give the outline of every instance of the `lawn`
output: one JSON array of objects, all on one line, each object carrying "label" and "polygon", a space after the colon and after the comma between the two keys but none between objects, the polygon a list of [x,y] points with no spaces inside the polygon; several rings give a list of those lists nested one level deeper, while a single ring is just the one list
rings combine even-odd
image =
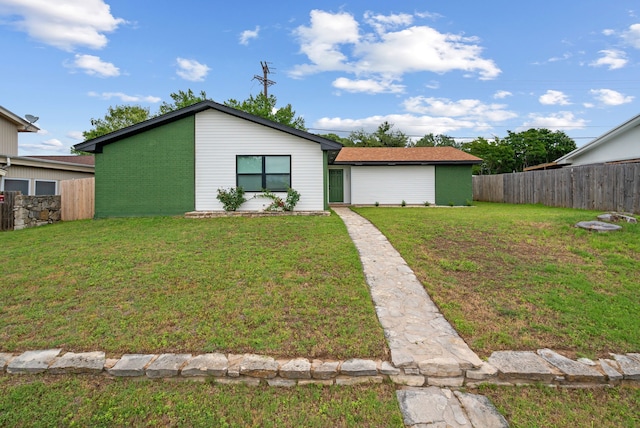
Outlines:
[{"label": "lawn", "polygon": [[256,387],[223,385],[207,382],[177,382],[141,381],[91,376],[0,376],[0,427],[17,427],[83,426],[100,427],[128,426],[219,427],[403,427],[402,418],[395,394],[395,386],[388,384],[329,387],[308,386],[287,389],[264,386]]},{"label": "lawn", "polygon": [[388,352],[382,331],[377,319],[356,251],[341,220],[336,215],[328,217],[226,218],[198,220],[178,218],[140,218],[69,222],[0,234],[1,283],[0,290],[0,349],[5,352],[58,347],[68,351],[103,350],[113,356],[133,352],[186,352],[261,353],[276,357],[341,358],[386,358]]},{"label": "lawn", "polygon": [[529,205],[479,203],[472,208],[358,208],[354,210],[369,219],[384,233],[413,269],[445,316],[473,349],[484,357],[497,350],[531,350],[548,347],[570,356],[609,357],[608,352],[637,352],[640,348],[640,306],[637,299],[640,294],[640,224],[624,224],[622,232],[594,233],[572,227],[578,221],[595,219],[597,212]]}]

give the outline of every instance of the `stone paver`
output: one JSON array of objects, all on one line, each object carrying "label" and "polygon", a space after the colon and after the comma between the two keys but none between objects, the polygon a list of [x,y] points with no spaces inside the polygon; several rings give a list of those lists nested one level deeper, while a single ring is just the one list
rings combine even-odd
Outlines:
[{"label": "stone paver", "polygon": [[555,377],[554,373],[541,357],[532,352],[526,351],[496,351],[488,358],[488,363],[497,368],[499,377],[508,378],[512,378],[529,381],[551,382]]},{"label": "stone paver", "polygon": [[640,380],[640,361],[632,357],[626,355],[616,354],[612,354],[619,366],[625,379],[636,380]]},{"label": "stone paver", "polygon": [[183,368],[181,372],[182,376],[192,377],[195,376],[211,376],[222,377],[227,375],[227,372],[229,363],[227,358],[224,354],[216,353],[211,353],[207,354],[199,355],[190,360]]},{"label": "stone paver", "polygon": [[240,362],[239,370],[240,374],[252,377],[268,379],[276,377],[279,366],[276,360],[274,358],[265,356],[252,354],[246,354]]},{"label": "stone paver", "polygon": [[587,365],[570,359],[549,349],[541,349],[537,351],[538,355],[561,371],[562,371],[567,380],[571,381],[586,382],[603,382],[605,378],[604,374]]},{"label": "stone paver", "polygon": [[45,350],[27,351],[16,357],[7,365],[7,373],[14,374],[30,374],[41,373],[47,370],[49,366],[60,353],[62,349],[51,349],[49,350]]},{"label": "stone paver", "polygon": [[384,331],[391,353],[391,362],[398,368],[417,368],[421,362],[430,360],[453,361],[457,364],[456,372],[480,367],[482,362],[444,318],[426,292],[423,286],[401,256],[388,241],[384,235],[367,220],[347,208],[337,207],[333,210],[342,218],[359,253],[367,283],[369,285],[377,314]]},{"label": "stone paver", "polygon": [[454,391],[455,396],[458,398],[464,409],[473,427],[500,428],[509,426],[507,420],[499,413],[495,407],[487,397],[479,395],[460,392],[461,391]]},{"label": "stone paver", "polygon": [[162,354],[146,368],[146,376],[150,378],[161,378],[178,376],[180,370],[185,364],[188,361],[192,358],[192,354]]},{"label": "stone paver", "polygon": [[146,366],[157,356],[152,354],[125,354],[112,368],[107,370],[110,375],[118,377],[127,377],[144,376]]},{"label": "stone paver", "polygon": [[279,373],[282,378],[289,379],[311,379],[311,364],[308,359],[299,358],[292,360],[288,361],[281,365],[279,369]]},{"label": "stone paver", "polygon": [[355,359],[351,359],[342,363],[340,373],[351,376],[373,376],[377,375],[377,363],[371,360]]}]

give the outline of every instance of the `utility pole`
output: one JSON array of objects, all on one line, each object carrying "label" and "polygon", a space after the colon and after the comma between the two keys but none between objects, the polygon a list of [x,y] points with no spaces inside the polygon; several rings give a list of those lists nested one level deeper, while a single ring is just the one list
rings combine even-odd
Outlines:
[{"label": "utility pole", "polygon": [[271,70],[269,68],[269,63],[265,61],[260,62],[262,68],[263,74],[262,76],[258,75],[254,75],[254,79],[260,81],[263,85],[263,93],[266,99],[268,97],[268,87],[276,83],[276,82],[268,78],[268,74],[271,74]]}]

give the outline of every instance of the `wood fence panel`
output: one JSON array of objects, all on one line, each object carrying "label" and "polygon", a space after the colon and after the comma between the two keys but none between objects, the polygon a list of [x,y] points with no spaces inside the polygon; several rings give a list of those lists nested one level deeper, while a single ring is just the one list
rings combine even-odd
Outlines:
[{"label": "wood fence panel", "polygon": [[14,214],[15,198],[20,192],[11,191],[3,192],[4,202],[0,202],[0,231],[14,230],[15,216]]},{"label": "wood fence panel", "polygon": [[90,219],[94,217],[95,189],[95,177],[81,179],[65,180],[60,182],[61,205],[62,206],[61,215],[63,221],[70,221],[84,219]]},{"label": "wood fence panel", "polygon": [[629,163],[625,164],[605,164],[563,168],[552,170],[496,175],[473,176],[473,200],[519,204],[538,203],[550,206],[567,207],[594,210],[640,213],[640,163]]}]

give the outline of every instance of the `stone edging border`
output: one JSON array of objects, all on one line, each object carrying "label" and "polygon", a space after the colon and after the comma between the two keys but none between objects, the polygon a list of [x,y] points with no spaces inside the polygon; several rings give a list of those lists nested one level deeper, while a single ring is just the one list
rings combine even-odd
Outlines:
[{"label": "stone edging border", "polygon": [[612,354],[613,359],[601,359],[597,362],[586,359],[572,360],[548,349],[541,349],[536,352],[524,351],[496,351],[478,368],[463,370],[454,359],[438,358],[421,362],[417,367],[396,368],[388,361],[365,359],[351,359],[343,361],[298,358],[277,360],[271,357],[253,354],[229,354],[213,353],[196,355],[188,354],[126,354],[118,359],[107,359],[103,351],[78,353],[68,352],[62,354],[61,348],[23,352],[22,354],[0,353],[0,373],[15,374],[78,374],[82,373],[99,374],[115,377],[130,377],[199,379],[210,378],[219,383],[259,385],[262,381],[271,386],[289,387],[309,384],[332,385],[352,385],[366,383],[382,383],[385,379],[399,385],[418,387],[428,386],[445,387],[474,387],[484,383],[504,385],[543,384],[569,387],[631,385],[640,386],[640,353]]},{"label": "stone edging border", "polygon": [[197,219],[208,218],[233,217],[251,217],[249,218],[260,217],[287,216],[330,216],[332,212],[328,211],[252,211],[192,211],[184,214],[185,218]]}]

